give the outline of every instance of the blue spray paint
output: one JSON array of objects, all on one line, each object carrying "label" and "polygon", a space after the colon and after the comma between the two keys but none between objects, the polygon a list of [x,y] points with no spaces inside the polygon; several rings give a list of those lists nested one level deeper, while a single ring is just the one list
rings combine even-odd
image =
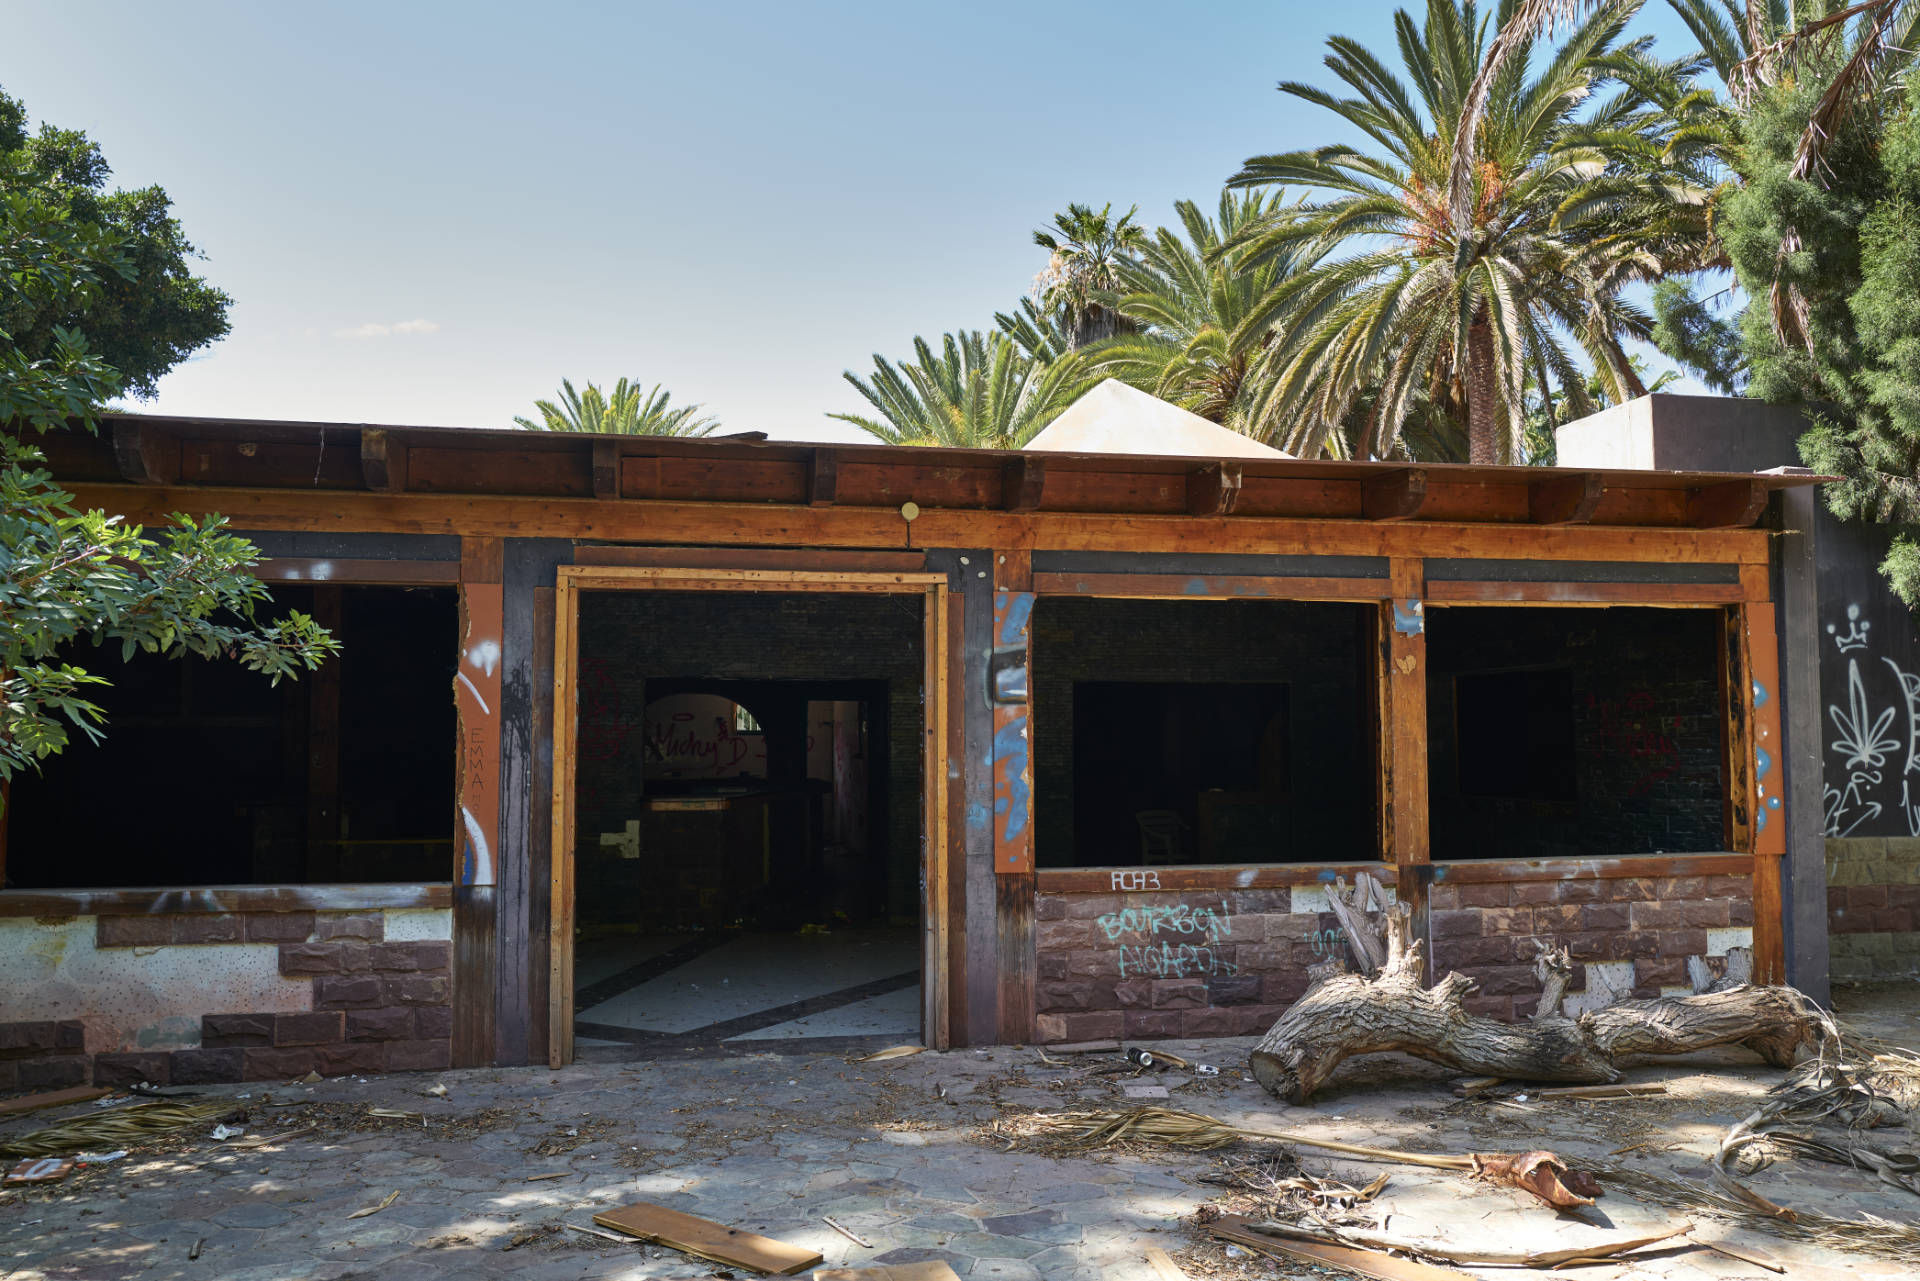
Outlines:
[{"label": "blue spray paint", "polygon": [[1408,637],[1424,635],[1424,606],[1422,601],[1410,598],[1405,603],[1393,602],[1393,624],[1395,632]]}]

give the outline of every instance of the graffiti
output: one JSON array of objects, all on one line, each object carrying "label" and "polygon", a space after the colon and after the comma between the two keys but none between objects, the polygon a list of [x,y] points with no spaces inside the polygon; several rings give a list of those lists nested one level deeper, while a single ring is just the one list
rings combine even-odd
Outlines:
[{"label": "graffiti", "polygon": [[1401,635],[1411,637],[1424,635],[1424,603],[1417,599],[1410,598],[1403,603],[1395,600],[1392,605],[1394,630]]},{"label": "graffiti", "polygon": [[1159,890],[1161,886],[1158,870],[1117,870],[1112,873],[1111,888],[1115,891]]},{"label": "graffiti", "polygon": [[643,723],[643,718],[628,711],[611,663],[604,659],[584,659],[578,680],[578,721],[577,758],[584,761],[611,762],[621,759],[629,735]]},{"label": "graffiti", "polygon": [[723,717],[713,717],[711,730],[701,725],[695,713],[687,710],[668,711],[663,718],[649,719],[644,728],[646,759],[676,775],[717,776],[755,772],[749,763],[754,760],[757,747],[760,760],[765,758],[764,735],[739,735]]},{"label": "graffiti", "polygon": [[1162,942],[1158,944],[1121,945],[1119,960],[1120,977],[1179,978],[1213,976],[1230,976],[1239,972],[1234,964],[1219,957],[1210,946]]},{"label": "graffiti", "polygon": [[1682,728],[1681,717],[1659,718],[1651,715],[1657,703],[1651,691],[1641,690],[1630,693],[1623,701],[1598,699],[1590,693],[1586,699],[1587,709],[1598,716],[1597,738],[1603,753],[1628,759],[1631,781],[1626,800],[1643,795],[1680,772],[1680,754],[1675,737]]},{"label": "graffiti", "polygon": [[1347,937],[1343,928],[1337,927],[1316,930],[1308,940],[1316,958],[1323,959],[1341,952],[1344,948]]},{"label": "graffiti", "polygon": [[1836,624],[1829,624],[1826,629],[1827,633],[1834,638],[1839,651],[1843,653],[1866,648],[1868,644],[1868,634],[1872,622],[1862,619],[1860,605],[1850,604],[1847,608],[1848,631],[1840,633]]},{"label": "graffiti", "polygon": [[1211,907],[1194,908],[1185,903],[1172,906],[1149,906],[1125,909],[1098,917],[1096,923],[1110,941],[1117,941],[1126,934],[1155,935],[1163,933],[1204,936],[1207,943],[1217,942],[1220,938],[1231,934],[1231,925],[1224,903],[1217,912]]},{"label": "graffiti", "polygon": [[[1849,836],[1885,814],[1890,795],[1876,793],[1896,770],[1900,780],[1898,811],[1911,835],[1920,836],[1920,800],[1916,800],[1913,776],[1920,773],[1920,675],[1903,670],[1894,659],[1881,655],[1880,660],[1891,673],[1899,701],[1876,707],[1866,677],[1867,672],[1858,656],[1847,659],[1845,704],[1832,703],[1826,708],[1835,735],[1828,745],[1830,782],[1824,788],[1824,834],[1831,837]],[[1871,622],[1862,618],[1859,605],[1847,606],[1845,631],[1835,622],[1825,628],[1840,653],[1851,654],[1869,650]]]}]

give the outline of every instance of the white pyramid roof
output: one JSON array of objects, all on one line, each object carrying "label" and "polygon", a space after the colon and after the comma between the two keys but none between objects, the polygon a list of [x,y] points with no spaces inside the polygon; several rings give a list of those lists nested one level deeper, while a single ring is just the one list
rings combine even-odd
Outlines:
[{"label": "white pyramid roof", "polygon": [[1089,390],[1023,447],[1028,450],[1069,453],[1158,455],[1210,458],[1290,458],[1286,454],[1110,377]]}]

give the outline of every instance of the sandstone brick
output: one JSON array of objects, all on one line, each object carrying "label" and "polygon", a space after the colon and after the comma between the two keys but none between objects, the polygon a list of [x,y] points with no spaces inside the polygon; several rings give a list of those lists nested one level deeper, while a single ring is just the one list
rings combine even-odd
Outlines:
[{"label": "sandstone brick", "polygon": [[1074,895],[1067,898],[1068,907],[1067,918],[1077,920],[1093,920],[1101,916],[1122,910],[1126,903],[1126,896],[1118,894],[1094,894],[1090,895]]},{"label": "sandstone brick", "polygon": [[1262,918],[1262,937],[1269,941],[1306,941],[1316,933],[1318,928],[1317,917],[1310,914],[1272,914]]},{"label": "sandstone brick", "polygon": [[239,1048],[203,1049],[176,1050],[171,1054],[170,1073],[172,1084],[210,1084],[242,1081],[244,1077],[245,1050]]},{"label": "sandstone brick", "polygon": [[1884,909],[1876,910],[1872,915],[1872,924],[1875,932],[1910,933],[1914,927],[1914,914],[1910,909],[1889,907]]},{"label": "sandstone brick", "polygon": [[1126,1034],[1126,1015],[1118,1010],[1094,1012],[1060,1014],[1062,1034],[1057,1039],[1076,1041],[1118,1039]]},{"label": "sandstone brick", "polygon": [[1174,1010],[1160,1011],[1135,1009],[1127,1011],[1124,1016],[1124,1035],[1130,1039],[1174,1039],[1186,1035],[1183,1019],[1184,1012]]},{"label": "sandstone brick", "polygon": [[1042,980],[1061,980],[1067,978],[1069,973],[1069,958],[1067,954],[1042,952],[1036,957],[1036,976]]},{"label": "sandstone brick", "polygon": [[85,1045],[85,1024],[78,1020],[62,1020],[55,1024],[55,1049],[83,1053]]},{"label": "sandstone brick", "polygon": [[313,918],[312,938],[321,941],[343,938],[353,938],[373,942],[384,941],[384,916],[378,912],[368,913],[320,913]]},{"label": "sandstone brick", "polygon": [[418,1031],[413,1009],[404,1008],[383,1008],[348,1011],[345,1016],[345,1037],[349,1040],[402,1040],[415,1038]]},{"label": "sandstone brick", "polygon": [[65,1088],[89,1083],[91,1063],[85,1055],[68,1054],[36,1059],[30,1059],[4,1065],[11,1075],[12,1082],[4,1088],[17,1088],[31,1090],[48,1090]]},{"label": "sandstone brick", "polygon": [[1685,923],[1681,905],[1654,901],[1634,902],[1630,907],[1631,927],[1636,930],[1661,930],[1681,928]]},{"label": "sandstone brick", "polygon": [[100,948],[150,946],[166,945],[172,941],[172,917],[156,915],[122,916],[102,915],[96,918],[96,946]]},{"label": "sandstone brick", "polygon": [[1097,936],[1091,921],[1057,920],[1036,922],[1036,945],[1042,951],[1068,950],[1092,946]]},{"label": "sandstone brick", "polygon": [[1627,904],[1597,902],[1582,905],[1579,910],[1579,928],[1588,931],[1626,930],[1631,927],[1630,908]]},{"label": "sandstone brick", "polygon": [[203,1048],[217,1048],[259,1046],[271,1046],[273,1039],[274,1014],[212,1014],[201,1016],[201,1043]]},{"label": "sandstone brick", "polygon": [[0,1055],[15,1057],[51,1053],[56,1047],[58,1032],[56,1023],[50,1019],[0,1023]]},{"label": "sandstone brick", "polygon": [[1463,884],[1458,887],[1460,904],[1462,908],[1471,907],[1487,908],[1494,907],[1508,907],[1511,901],[1510,889],[1507,884],[1498,882],[1483,884]]},{"label": "sandstone brick", "polygon": [[362,1008],[379,1004],[383,997],[383,988],[379,978],[371,974],[323,975],[314,979],[314,1004],[317,1009],[329,1009]]},{"label": "sandstone brick", "polygon": [[382,979],[386,1003],[392,1005],[444,1005],[450,999],[450,979],[441,975],[391,975]]},{"label": "sandstone brick", "polygon": [[1847,907],[1853,911],[1872,910],[1887,907],[1888,898],[1887,887],[1883,885],[1863,885],[1849,888],[1847,892]]},{"label": "sandstone brick", "polygon": [[1478,910],[1465,909],[1449,911],[1431,911],[1429,916],[1431,936],[1434,940],[1462,937],[1478,937],[1481,933],[1481,914]]},{"label": "sandstone brick", "polygon": [[1114,976],[1118,974],[1120,962],[1117,950],[1096,951],[1089,949],[1069,952],[1064,954],[1067,959],[1066,975],[1075,978]]},{"label": "sandstone brick", "polygon": [[1448,884],[1434,884],[1429,891],[1429,908],[1436,911],[1457,909],[1460,905],[1458,887]]},{"label": "sandstone brick", "polygon": [[301,943],[314,934],[316,919],[315,913],[308,911],[250,913],[246,919],[247,940],[256,942]]},{"label": "sandstone brick", "polygon": [[1118,981],[1114,984],[1112,1002],[1102,1008],[1112,1009],[1151,1008],[1152,1003],[1154,980],[1147,978],[1131,978]]},{"label": "sandstone brick", "polygon": [[1483,994],[1495,996],[1538,993],[1541,989],[1541,984],[1532,967],[1515,965],[1478,968],[1469,971],[1471,977],[1479,981]]},{"label": "sandstone brick", "polygon": [[1477,1014],[1509,1022],[1515,1021],[1515,1006],[1512,996],[1490,995],[1482,993],[1469,996],[1463,1000],[1463,1007],[1468,1013]]},{"label": "sandstone brick", "polygon": [[93,1061],[93,1080],[96,1085],[126,1086],[142,1082],[157,1085],[170,1084],[170,1055],[160,1052],[134,1052],[130,1053],[104,1053],[95,1055]]},{"label": "sandstone brick", "polygon": [[1262,1005],[1232,1006],[1232,1011],[1236,1016],[1235,1031],[1230,1035],[1255,1036],[1264,1035],[1285,1011],[1285,1006]]},{"label": "sandstone brick", "polygon": [[1724,900],[1693,901],[1680,904],[1681,919],[1686,926],[1701,928],[1722,928],[1728,925],[1730,920],[1729,903]]},{"label": "sandstone brick", "polygon": [[171,917],[171,942],[178,944],[236,943],[243,940],[244,933],[241,916],[233,914],[191,914]]},{"label": "sandstone brick", "polygon": [[1481,914],[1481,933],[1486,936],[1504,935],[1528,935],[1534,933],[1533,920],[1534,909],[1522,907],[1482,909]]},{"label": "sandstone brick", "polygon": [[1515,960],[1515,940],[1507,937],[1472,937],[1436,941],[1434,945],[1434,968],[1444,974],[1445,970],[1508,964]]},{"label": "sandstone brick", "polygon": [[280,974],[291,976],[362,972],[369,968],[368,945],[358,941],[347,940],[322,943],[282,944],[279,954]]},{"label": "sandstone brick", "polygon": [[1618,878],[1607,881],[1607,896],[1610,901],[1628,903],[1650,901],[1656,898],[1654,880],[1650,878]]},{"label": "sandstone brick", "polygon": [[1578,904],[1560,903],[1533,907],[1533,931],[1536,935],[1551,938],[1585,927],[1585,907]]},{"label": "sandstone brick", "polygon": [[[1038,983],[1035,990],[1036,1008],[1042,1012],[1067,1011],[1082,1011],[1090,1008],[1095,987],[1090,981],[1073,982],[1054,982]],[[408,1010],[394,1011],[381,1011],[377,1013],[395,1013],[411,1016]]]},{"label": "sandstone brick", "polygon": [[280,1014],[274,1018],[274,1046],[279,1047],[317,1045],[343,1040],[343,1015],[338,1011]]},{"label": "sandstone brick", "polygon": [[1066,1040],[1067,1036],[1064,1016],[1043,1013],[1036,1015],[1034,1026],[1034,1038],[1037,1043],[1048,1044]]},{"label": "sandstone brick", "polygon": [[417,1037],[423,1039],[450,1038],[452,1029],[452,1013],[450,1008],[444,1007],[418,1007],[413,1010]]},{"label": "sandstone brick", "polygon": [[1067,919],[1068,905],[1064,897],[1057,895],[1038,895],[1035,902],[1035,920],[1041,922],[1063,920]]},{"label": "sandstone brick", "polygon": [[353,1042],[318,1047],[319,1070],[323,1076],[333,1076],[385,1072],[388,1065],[388,1044],[384,1042]]},{"label": "sandstone brick", "polygon": [[1291,914],[1291,891],[1283,886],[1257,889],[1232,891],[1228,899],[1229,910],[1235,916],[1275,913],[1280,914]]},{"label": "sandstone brick", "polygon": [[1213,976],[1207,980],[1208,1004],[1215,1006],[1254,1004],[1260,1002],[1263,980],[1259,975],[1244,974]]},{"label": "sandstone brick", "polygon": [[1705,897],[1746,898],[1751,897],[1751,878],[1747,876],[1733,875],[1714,875],[1706,879]]},{"label": "sandstone brick", "polygon": [[1728,902],[1728,918],[1730,926],[1752,926],[1754,922],[1754,912],[1751,900],[1741,899]]},{"label": "sandstone brick", "polygon": [[1576,904],[1587,904],[1609,901],[1609,890],[1604,880],[1588,877],[1575,877],[1556,882],[1554,886],[1556,900],[1561,903]]},{"label": "sandstone brick", "polygon": [[1666,877],[1656,879],[1655,897],[1663,901],[1701,899],[1707,895],[1707,883],[1705,877]]},{"label": "sandstone brick", "polygon": [[407,942],[375,944],[371,949],[371,962],[374,969],[382,971],[410,971],[427,972],[449,970],[452,958],[452,944],[448,941],[411,941]]},{"label": "sandstone brick", "polygon": [[250,1047],[243,1050],[243,1079],[248,1081],[294,1079],[319,1069],[320,1063],[318,1047],[264,1048]]},{"label": "sandstone brick", "polygon": [[1684,985],[1687,981],[1685,956],[1663,956],[1652,959],[1638,959],[1635,963],[1635,995],[1658,996],[1658,989],[1664,986]]},{"label": "sandstone brick", "polygon": [[1519,882],[1508,887],[1508,902],[1517,906],[1532,906],[1559,902],[1558,887],[1554,882]]},{"label": "sandstone brick", "polygon": [[1290,1005],[1304,995],[1308,985],[1308,980],[1304,972],[1297,972],[1268,974],[1261,978],[1261,1000],[1267,1004],[1282,1006]]},{"label": "sandstone brick", "polygon": [[19,1069],[22,1063],[12,1060],[0,1060],[0,1090],[9,1092],[25,1088],[38,1088],[36,1087],[22,1087],[19,1078]]},{"label": "sandstone brick", "polygon": [[443,1040],[394,1042],[387,1045],[387,1070],[394,1072],[445,1070],[450,1064],[450,1044]]},{"label": "sandstone brick", "polygon": [[1707,938],[1705,929],[1682,929],[1659,932],[1659,955],[1663,958],[1678,958],[1682,961],[1693,956],[1704,955],[1707,949]]},{"label": "sandstone brick", "polygon": [[1188,1009],[1205,1007],[1208,1003],[1208,988],[1205,981],[1197,978],[1156,980],[1153,984],[1152,1004],[1155,1009]]}]

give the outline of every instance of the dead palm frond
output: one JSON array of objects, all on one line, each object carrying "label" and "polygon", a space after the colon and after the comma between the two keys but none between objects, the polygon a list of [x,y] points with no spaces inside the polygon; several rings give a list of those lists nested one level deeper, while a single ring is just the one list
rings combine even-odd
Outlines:
[{"label": "dead palm frond", "polygon": [[216,1100],[203,1103],[160,1101],[132,1105],[70,1119],[45,1128],[0,1141],[0,1155],[19,1157],[56,1156],[81,1151],[125,1147],[218,1120],[236,1110],[233,1100]]}]

